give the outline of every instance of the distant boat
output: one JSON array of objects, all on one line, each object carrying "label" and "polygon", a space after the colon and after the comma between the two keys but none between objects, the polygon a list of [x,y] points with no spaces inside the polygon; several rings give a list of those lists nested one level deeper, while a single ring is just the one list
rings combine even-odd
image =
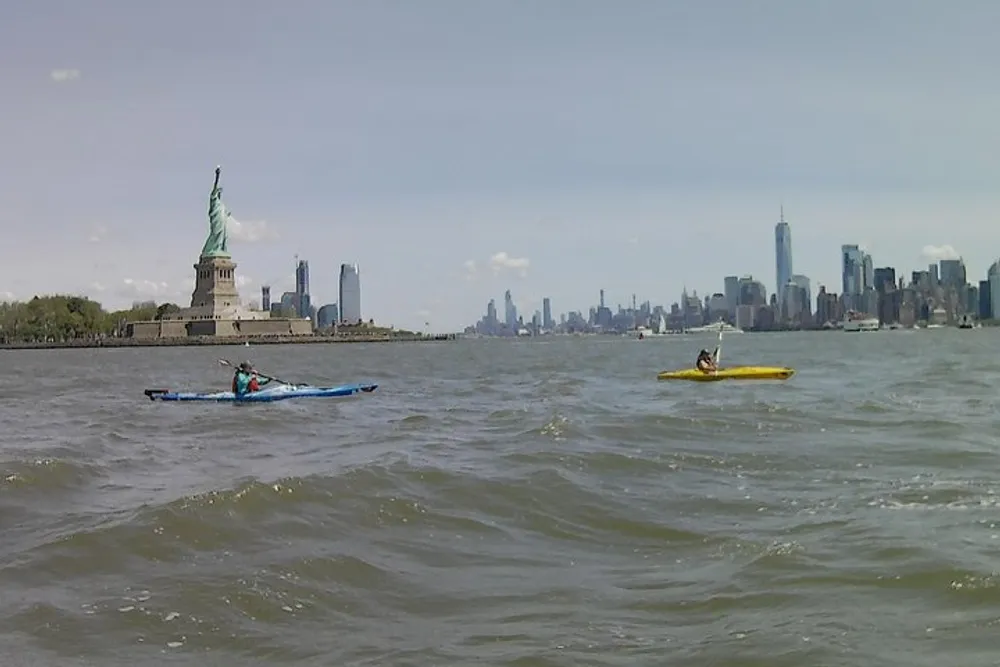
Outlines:
[{"label": "distant boat", "polygon": [[963,329],[971,329],[980,328],[981,324],[966,314],[961,317],[958,324],[958,328]]},{"label": "distant boat", "polygon": [[661,313],[659,320],[658,330],[655,331],[645,326],[641,326],[631,331],[631,336],[641,340],[650,337],[658,337],[665,336],[669,334],[665,318]]},{"label": "distant boat", "polygon": [[717,324],[694,327],[685,329],[684,332],[693,334],[710,333],[718,334],[720,330],[724,333],[745,333],[742,329],[733,326],[727,323],[720,323],[722,324]]},{"label": "distant boat", "polygon": [[874,317],[869,317],[864,314],[853,311],[848,311],[842,323],[842,330],[846,332],[857,332],[878,331],[880,327],[879,319]]}]

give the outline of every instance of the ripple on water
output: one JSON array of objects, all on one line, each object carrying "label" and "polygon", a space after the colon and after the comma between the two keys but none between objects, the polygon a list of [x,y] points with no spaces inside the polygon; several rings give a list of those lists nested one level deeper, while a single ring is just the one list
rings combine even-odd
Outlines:
[{"label": "ripple on water", "polygon": [[[212,664],[531,665],[985,665],[995,661],[997,587],[997,400],[985,392],[999,370],[967,336],[929,344],[920,332],[904,337],[775,334],[726,340],[728,358],[787,363],[802,369],[791,382],[671,386],[653,381],[649,368],[689,363],[687,347],[589,339],[434,346],[260,346],[253,361],[286,377],[364,376],[383,379],[386,392],[355,401],[259,406],[164,406],[141,400],[141,389],[154,383],[218,386],[217,349],[101,351],[102,374],[87,392],[77,390],[94,365],[81,355],[9,355],[10,374],[27,388],[36,377],[39,395],[0,402],[3,445],[0,484],[0,587],[4,592],[0,631],[25,656],[68,664],[79,656],[107,665],[205,660]],[[65,380],[48,378],[55,358]]]}]

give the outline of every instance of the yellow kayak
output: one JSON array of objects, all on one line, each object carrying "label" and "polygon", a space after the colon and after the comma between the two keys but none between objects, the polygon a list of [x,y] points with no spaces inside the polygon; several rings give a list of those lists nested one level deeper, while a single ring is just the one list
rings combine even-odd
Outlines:
[{"label": "yellow kayak", "polygon": [[712,372],[704,372],[695,368],[673,371],[665,371],[658,373],[657,380],[681,380],[707,382],[726,380],[786,380],[796,373],[794,369],[785,367],[744,366],[742,367],[722,368]]}]

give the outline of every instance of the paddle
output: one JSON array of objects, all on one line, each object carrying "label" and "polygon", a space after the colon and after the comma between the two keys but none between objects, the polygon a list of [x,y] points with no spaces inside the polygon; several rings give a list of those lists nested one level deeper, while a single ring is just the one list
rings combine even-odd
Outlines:
[{"label": "paddle", "polygon": [[714,356],[715,369],[714,374],[717,374],[720,367],[719,365],[721,358],[722,341],[724,321],[720,320],[719,337],[718,336],[717,347]]},{"label": "paddle", "polygon": [[715,363],[717,368],[721,359],[721,355],[723,332],[724,322],[720,320],[719,337],[718,335],[717,347],[715,353]]},{"label": "paddle", "polygon": [[[292,383],[273,376],[264,374],[257,371],[257,375],[259,376],[281,384],[290,385],[307,386],[296,383]],[[236,368],[238,366],[225,359],[217,359],[220,365]]]}]

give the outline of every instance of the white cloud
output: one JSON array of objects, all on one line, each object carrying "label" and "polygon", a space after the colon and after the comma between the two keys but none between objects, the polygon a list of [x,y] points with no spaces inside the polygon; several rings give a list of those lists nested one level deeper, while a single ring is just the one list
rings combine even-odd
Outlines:
[{"label": "white cloud", "polygon": [[9,302],[15,300],[15,296],[12,292],[8,291],[0,291],[0,302]]},{"label": "white cloud", "polygon": [[[487,263],[495,277],[506,272],[516,272],[522,277],[526,276],[530,263],[527,258],[518,258],[509,256],[507,252],[501,251],[491,256]],[[479,266],[475,260],[470,259],[463,262],[463,277],[468,281],[476,281],[481,275]]]},{"label": "white cloud", "polygon": [[271,228],[265,220],[239,221],[230,215],[228,226],[228,234],[231,239],[237,242],[252,243],[277,239],[279,234]]},{"label": "white cloud", "polygon": [[88,239],[90,243],[97,243],[103,240],[107,235],[109,231],[107,227],[103,225],[98,225],[92,230]]},{"label": "white cloud", "polygon": [[490,258],[489,263],[495,275],[497,275],[505,271],[517,271],[522,277],[526,276],[530,261],[526,258],[517,258],[509,256],[506,252],[502,251],[496,253]]},{"label": "white cloud", "polygon": [[50,78],[55,82],[60,83],[68,81],[76,80],[80,78],[80,71],[77,69],[55,69],[50,72]]},{"label": "white cloud", "polygon": [[172,289],[168,283],[161,281],[152,281],[143,279],[137,280],[130,278],[125,278],[120,289],[123,295],[137,298],[150,299],[161,298],[166,295],[172,295],[176,293],[177,289]]},{"label": "white cloud", "polygon": [[940,246],[926,245],[922,250],[922,257],[928,261],[937,262],[942,260],[959,259],[961,255],[950,245],[944,245]]}]

